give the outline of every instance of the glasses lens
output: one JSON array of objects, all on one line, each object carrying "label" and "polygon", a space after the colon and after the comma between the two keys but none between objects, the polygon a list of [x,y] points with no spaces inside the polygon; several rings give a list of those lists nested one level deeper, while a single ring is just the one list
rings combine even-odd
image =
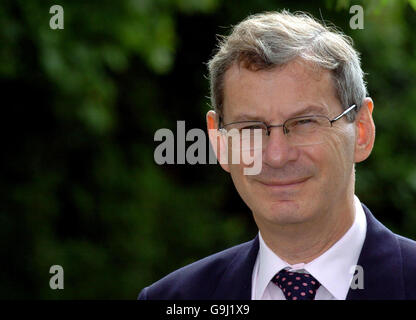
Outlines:
[{"label": "glasses lens", "polygon": [[329,119],[323,116],[307,116],[303,117],[297,117],[292,119],[288,119],[285,123],[288,138],[293,145],[310,145],[322,143],[324,139],[325,134],[327,134],[327,130],[331,125]]},{"label": "glasses lens", "polygon": [[264,144],[267,128],[264,123],[260,122],[241,122],[243,123],[232,124],[227,127],[227,135],[231,141],[232,148],[244,151],[246,151],[262,149]]}]

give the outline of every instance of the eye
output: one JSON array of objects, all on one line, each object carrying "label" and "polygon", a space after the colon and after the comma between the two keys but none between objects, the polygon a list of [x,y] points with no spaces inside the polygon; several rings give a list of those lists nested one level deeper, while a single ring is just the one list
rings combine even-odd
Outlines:
[{"label": "eye", "polygon": [[306,119],[304,119],[298,120],[296,123],[295,121],[295,125],[304,125],[313,123],[317,123],[316,122],[314,119],[310,118]]},{"label": "eye", "polygon": [[239,129],[240,132],[246,131],[250,131],[250,133],[254,133],[254,130],[259,129],[261,130],[265,128],[259,124],[251,124],[253,125],[248,125],[244,126]]},{"label": "eye", "polygon": [[289,125],[290,127],[303,126],[307,126],[314,125],[318,124],[318,123],[317,119],[313,118],[300,118],[302,119],[297,119],[290,123]]},{"label": "eye", "polygon": [[262,129],[262,126],[258,125],[249,125],[251,126],[247,126],[242,129],[246,129],[253,130],[256,129]]}]

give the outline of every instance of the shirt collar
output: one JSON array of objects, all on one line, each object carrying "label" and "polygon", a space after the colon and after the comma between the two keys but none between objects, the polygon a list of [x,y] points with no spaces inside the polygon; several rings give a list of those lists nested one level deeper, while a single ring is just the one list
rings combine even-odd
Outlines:
[{"label": "shirt collar", "polygon": [[259,238],[258,271],[258,275],[256,289],[256,296],[261,297],[270,281],[277,272],[284,268],[291,266],[275,254],[273,252],[265,243],[259,231]]},{"label": "shirt collar", "polygon": [[256,289],[256,296],[261,297],[273,276],[279,271],[284,268],[289,268],[293,270],[300,270],[308,272],[313,276],[338,300],[345,300],[355,271],[355,267],[357,263],[366,234],[366,218],[359,199],[354,195],[355,218],[352,225],[349,229],[334,245],[321,255],[312,261],[306,264],[301,263],[294,265],[290,265],[275,254],[266,244],[259,233],[258,275]]}]

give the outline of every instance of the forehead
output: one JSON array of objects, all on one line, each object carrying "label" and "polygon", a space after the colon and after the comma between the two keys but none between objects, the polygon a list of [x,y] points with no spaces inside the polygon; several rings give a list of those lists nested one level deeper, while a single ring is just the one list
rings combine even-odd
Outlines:
[{"label": "forehead", "polygon": [[303,61],[295,60],[285,65],[268,70],[263,70],[253,71],[236,64],[227,70],[224,79],[224,118],[233,119],[242,113],[247,114],[253,114],[253,117],[267,118],[273,120],[284,117],[308,107],[313,106],[322,107],[328,111],[328,115],[333,113],[332,109],[339,111],[340,106],[334,86],[331,71],[324,69]]}]

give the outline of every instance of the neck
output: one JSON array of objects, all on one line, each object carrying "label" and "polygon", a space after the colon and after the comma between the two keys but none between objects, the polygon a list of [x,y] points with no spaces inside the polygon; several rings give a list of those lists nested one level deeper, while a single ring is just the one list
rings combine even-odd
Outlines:
[{"label": "neck", "polygon": [[328,208],[327,212],[320,213],[315,220],[303,223],[290,225],[280,226],[275,225],[260,229],[261,234],[264,241],[271,250],[282,259],[292,265],[300,263],[307,263],[315,259],[321,255],[339,240],[348,230],[352,226],[355,216],[354,198],[353,193],[344,200],[344,205],[333,208]]}]

